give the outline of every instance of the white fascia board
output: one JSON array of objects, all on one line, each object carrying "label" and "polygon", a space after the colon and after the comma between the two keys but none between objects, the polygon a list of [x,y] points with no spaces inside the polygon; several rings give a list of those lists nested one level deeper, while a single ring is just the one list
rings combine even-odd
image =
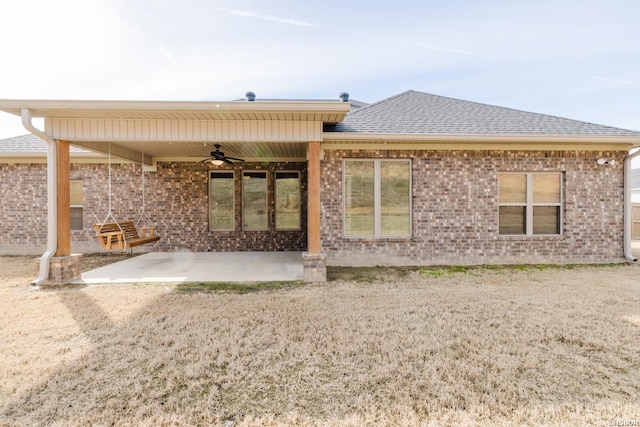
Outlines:
[{"label": "white fascia board", "polygon": [[[281,102],[273,101],[225,101],[221,102],[211,101],[111,101],[89,100],[54,100],[0,99],[0,110],[16,115],[20,115],[23,108],[31,109],[34,117],[52,117],[46,113],[52,111],[67,111],[71,113],[85,110],[94,112],[107,111],[111,113],[119,111],[126,112],[142,112],[146,111],[158,113],[165,112],[169,113],[182,112],[197,112],[252,113],[266,113],[270,112],[279,113],[287,112],[303,114],[308,113],[323,113],[345,115],[350,109],[349,102],[331,101],[285,101]],[[74,117],[70,115],[64,117]]]},{"label": "white fascia board", "polygon": [[503,134],[497,135],[433,134],[392,134],[370,133],[323,132],[323,142],[328,143],[335,142],[410,143],[419,143],[423,142],[432,143],[485,143],[489,145],[499,143],[526,143],[549,144],[573,144],[577,145],[600,144],[613,144],[628,145],[632,148],[640,146],[640,137],[634,136],[576,136],[554,135],[507,135]]}]

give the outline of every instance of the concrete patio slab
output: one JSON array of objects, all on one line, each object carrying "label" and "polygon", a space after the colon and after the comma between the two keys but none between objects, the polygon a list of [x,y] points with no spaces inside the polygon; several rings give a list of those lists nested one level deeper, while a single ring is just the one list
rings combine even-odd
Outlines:
[{"label": "concrete patio slab", "polygon": [[142,255],[82,273],[81,279],[73,283],[82,284],[129,283],[175,283],[204,281],[213,282],[293,281],[304,280],[302,252],[171,252],[155,252]]}]

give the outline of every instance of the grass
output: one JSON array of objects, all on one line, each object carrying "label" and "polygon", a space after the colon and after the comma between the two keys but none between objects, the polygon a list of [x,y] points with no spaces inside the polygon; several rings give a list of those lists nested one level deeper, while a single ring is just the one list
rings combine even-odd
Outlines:
[{"label": "grass", "polygon": [[175,290],[181,292],[216,292],[229,293],[244,294],[263,291],[286,290],[305,285],[307,283],[300,281],[272,281],[270,282],[251,282],[247,283],[229,282],[192,282],[182,283],[175,285]]},{"label": "grass", "polygon": [[611,266],[482,268],[348,269],[331,268],[327,284],[275,283],[242,285],[251,291],[237,290],[229,284],[194,284],[183,287],[120,284],[51,291],[31,291],[27,285],[37,267],[30,258],[21,273],[6,277],[5,261],[16,267],[20,259],[0,260],[0,426],[36,425],[59,426],[107,425],[128,426],[304,425],[317,426],[403,425],[526,426],[607,425],[616,420],[640,420],[640,376],[640,285],[637,266],[621,265]]}]

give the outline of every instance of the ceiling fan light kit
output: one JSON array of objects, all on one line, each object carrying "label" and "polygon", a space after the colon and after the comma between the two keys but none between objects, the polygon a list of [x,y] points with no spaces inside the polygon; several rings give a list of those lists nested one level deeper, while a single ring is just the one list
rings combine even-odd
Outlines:
[{"label": "ceiling fan light kit", "polygon": [[234,162],[244,162],[244,159],[227,156],[220,150],[221,146],[220,144],[214,144],[215,150],[210,153],[210,157],[201,162],[210,162],[216,166],[220,166],[224,164],[224,163],[229,164],[234,164]]}]

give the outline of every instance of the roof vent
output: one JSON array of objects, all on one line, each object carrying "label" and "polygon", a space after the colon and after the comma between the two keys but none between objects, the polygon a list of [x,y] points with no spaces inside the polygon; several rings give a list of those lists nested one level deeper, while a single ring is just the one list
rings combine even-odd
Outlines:
[{"label": "roof vent", "polygon": [[246,92],[245,97],[247,101],[255,101],[256,96],[254,92],[251,91],[247,91],[249,92]]},{"label": "roof vent", "polygon": [[341,102],[348,102],[349,100],[349,93],[345,92],[343,92],[339,94],[339,98]]}]

